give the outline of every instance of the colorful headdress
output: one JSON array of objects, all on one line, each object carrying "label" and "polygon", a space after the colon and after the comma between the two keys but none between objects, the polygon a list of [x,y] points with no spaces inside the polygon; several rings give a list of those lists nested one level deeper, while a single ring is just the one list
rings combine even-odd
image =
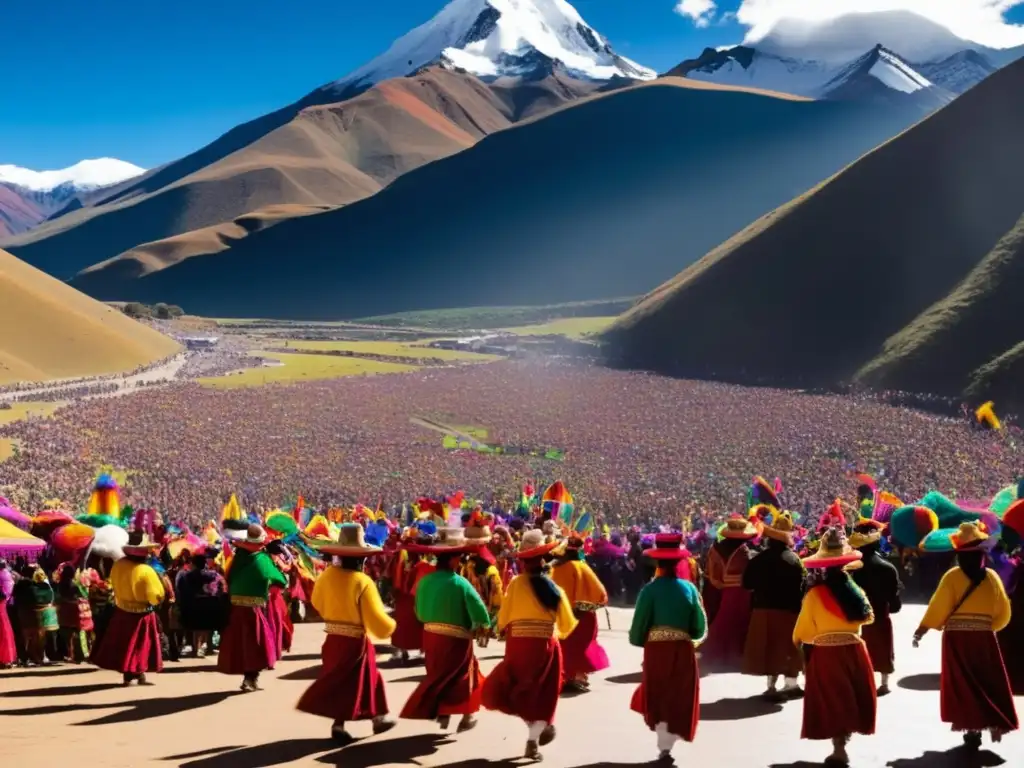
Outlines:
[{"label": "colorful headdress", "polygon": [[546,489],[542,497],[542,509],[552,520],[556,520],[568,525],[572,522],[574,515],[574,499],[562,481],[558,480]]},{"label": "colorful headdress", "polygon": [[765,504],[779,510],[781,506],[778,495],[782,490],[781,481],[776,477],[774,484],[770,484],[763,476],[755,476],[748,492],[748,501],[747,505],[748,509],[756,506],[759,504]]},{"label": "colorful headdress", "polygon": [[87,515],[108,515],[115,518],[120,518],[120,489],[116,481],[110,474],[104,473],[98,477],[88,504]]}]

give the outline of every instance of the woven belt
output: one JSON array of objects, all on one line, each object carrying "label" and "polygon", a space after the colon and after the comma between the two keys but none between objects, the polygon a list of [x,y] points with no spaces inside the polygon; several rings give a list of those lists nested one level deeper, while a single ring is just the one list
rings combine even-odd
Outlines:
[{"label": "woven belt", "polygon": [[950,617],[943,628],[948,631],[992,631],[992,625],[991,620],[988,616],[969,614]]},{"label": "woven belt", "polygon": [[649,630],[646,639],[647,642],[661,642],[678,641],[682,640],[691,641],[691,637],[688,632],[674,627],[662,626],[655,626]]},{"label": "woven belt", "polygon": [[146,603],[130,601],[114,601],[117,608],[128,613],[137,614],[143,614],[151,612],[154,607]]},{"label": "woven belt", "polygon": [[536,638],[549,639],[554,636],[554,622],[528,620],[515,622],[509,625],[507,632],[509,637],[518,638]]},{"label": "woven belt", "polygon": [[819,635],[814,638],[811,644],[815,646],[843,646],[859,644],[863,642],[857,634],[849,632],[834,632]]},{"label": "woven belt", "polygon": [[335,635],[343,636],[351,638],[360,639],[365,636],[365,630],[362,626],[344,622],[325,622],[324,627],[325,633]]},{"label": "woven belt", "polygon": [[232,595],[230,598],[231,605],[242,607],[265,607],[267,604],[267,599],[258,597],[238,595],[239,596]]},{"label": "woven belt", "polygon": [[595,612],[601,609],[603,606],[599,604],[590,602],[576,602],[574,607],[577,612]]},{"label": "woven belt", "polygon": [[443,636],[460,639],[472,639],[473,635],[470,631],[460,626],[443,623],[428,623],[424,623],[424,631]]}]

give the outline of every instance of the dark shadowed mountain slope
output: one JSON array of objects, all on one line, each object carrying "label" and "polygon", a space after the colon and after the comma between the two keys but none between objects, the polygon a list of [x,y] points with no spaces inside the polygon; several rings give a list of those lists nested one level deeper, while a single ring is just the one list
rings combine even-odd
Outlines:
[{"label": "dark shadowed mountain slope", "polygon": [[909,123],[913,115],[852,104],[807,101],[671,79],[611,93],[489,137],[467,151],[404,175],[381,193],[355,204],[255,232],[214,257],[200,255],[131,283],[118,279],[119,270],[96,270],[75,280],[76,285],[99,297],[172,300],[194,313],[222,316],[357,317],[399,311],[457,306],[538,304],[643,293],[756,217],[813,186]]}]

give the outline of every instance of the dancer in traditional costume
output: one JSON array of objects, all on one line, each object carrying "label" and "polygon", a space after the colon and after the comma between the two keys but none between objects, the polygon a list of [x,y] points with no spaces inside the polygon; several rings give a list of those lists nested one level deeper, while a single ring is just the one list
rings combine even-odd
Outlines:
[{"label": "dancer in traditional costume", "polygon": [[644,648],[643,680],[631,699],[631,709],[643,716],[648,727],[656,733],[660,760],[670,760],[672,748],[676,740],[693,742],[699,721],[699,674],[696,649],[706,636],[707,620],[697,588],[691,582],[678,578],[676,570],[677,563],[688,555],[682,546],[682,534],[657,534],[653,547],[643,553],[657,564],[655,578],[642,588],[638,596],[629,635],[630,644]]},{"label": "dancer in traditional costume", "polygon": [[14,580],[6,561],[0,558],[0,669],[8,669],[18,661],[16,636],[8,614],[8,604],[13,595]]},{"label": "dancer in traditional costume", "polygon": [[793,635],[794,644],[803,647],[806,656],[802,738],[812,740],[832,740],[833,752],[825,761],[826,766],[849,766],[846,747],[852,734],[872,735],[875,731],[877,703],[874,675],[867,649],[859,634],[860,628],[873,620],[870,601],[848,574],[847,569],[858,565],[863,555],[851,547],[842,528],[829,528],[824,533],[817,553],[803,560],[805,567],[816,572],[806,593]]},{"label": "dancer in traditional costume", "polygon": [[87,588],[76,578],[78,573],[75,567],[69,563],[61,566],[57,571],[58,621],[67,661],[78,664],[88,660],[90,655],[90,644],[94,626]]},{"label": "dancer in traditional costume", "polygon": [[589,674],[608,668],[610,662],[605,650],[598,642],[598,629],[597,612],[608,604],[607,591],[583,557],[584,540],[574,535],[566,539],[564,552],[555,561],[551,571],[551,579],[565,592],[578,623],[571,634],[561,642],[563,658],[563,676],[566,688],[578,690],[589,690]]},{"label": "dancer in traditional costume", "polygon": [[[743,588],[751,592],[752,613],[746,640],[742,670],[743,674],[767,677],[766,699],[777,701],[800,698],[803,693],[798,684],[798,678],[803,666],[802,654],[793,644],[793,633],[803,600],[805,571],[798,556],[792,551],[794,524],[792,518],[787,512],[778,512],[762,528],[767,547],[750,560],[742,577]],[[783,689],[778,691],[778,678],[783,677]]]},{"label": "dancer in traditional costume", "polygon": [[850,538],[850,545],[862,553],[862,567],[852,572],[853,579],[867,595],[874,614],[874,621],[862,627],[861,635],[867,647],[874,671],[880,674],[880,683],[876,694],[883,696],[890,693],[889,678],[894,671],[894,644],[891,614],[897,613],[902,607],[900,596],[901,586],[897,569],[880,552],[883,525],[871,520],[861,519]]},{"label": "dancer in traditional costume", "polygon": [[487,608],[490,618],[490,623],[476,631],[476,642],[482,648],[486,648],[490,640],[496,636],[495,627],[504,594],[504,586],[489,539],[487,544],[471,554],[463,570],[463,574],[473,587]]},{"label": "dancer in traditional costume", "polygon": [[268,618],[275,636],[275,642],[279,659],[287,652],[291,650],[294,632],[294,628],[285,594],[288,583],[289,572],[293,566],[285,545],[280,541],[271,541],[266,548],[276,568],[284,575],[286,581],[284,585],[272,584],[269,589],[268,598]]},{"label": "dancer in traditional costume", "polygon": [[1011,608],[1003,583],[995,572],[986,567],[986,547],[990,540],[976,523],[964,522],[951,538],[958,564],[943,576],[914,637],[915,648],[928,630],[942,630],[941,719],[963,734],[965,744],[972,748],[980,747],[982,731],[989,731],[993,741],[999,741],[1003,734],[1017,729],[1019,725],[1009,681],[996,635],[1010,622]]},{"label": "dancer in traditional costume", "polygon": [[498,631],[506,637],[505,657],[486,679],[483,690],[483,706],[521,718],[527,725],[528,730],[525,757],[535,761],[542,760],[539,747],[551,742],[556,736],[554,721],[562,680],[562,653],[559,641],[575,630],[576,622],[567,598],[560,588],[544,574],[544,560],[558,546],[558,542],[545,543],[542,531],[533,529],[523,535],[518,555],[523,571],[510,582],[498,619]]},{"label": "dancer in traditional costume", "polygon": [[227,585],[223,576],[210,565],[212,558],[211,553],[199,552],[191,556],[191,568],[179,576],[178,603],[180,608],[182,624],[186,632],[190,633],[194,658],[203,658],[208,653],[212,653],[212,634],[223,630],[226,618]]},{"label": "dancer in traditional costume", "polygon": [[155,611],[164,599],[164,588],[159,576],[146,561],[160,546],[140,532],[133,532],[123,549],[124,557],[113,565],[108,579],[114,595],[115,610],[105,631],[94,648],[91,661],[101,668],[121,672],[125,686],[136,680],[140,686],[151,684],[146,676],[149,671],[161,672],[163,667],[159,624]]},{"label": "dancer in traditional costume", "polygon": [[705,587],[709,624],[708,636],[702,651],[702,664],[707,671],[726,672],[740,672],[742,667],[751,612],[751,595],[743,586],[743,575],[753,552],[747,544],[759,534],[753,522],[737,514],[727,519],[720,534],[721,540],[712,545],[708,555],[705,578]]},{"label": "dancer in traditional costume", "polygon": [[258,679],[262,670],[272,670],[279,657],[276,646],[276,638],[267,614],[269,588],[275,584],[284,586],[287,582],[264,549],[267,542],[267,532],[259,525],[249,525],[244,539],[233,540],[235,551],[228,570],[227,578],[231,607],[227,624],[221,640],[217,666],[219,672],[229,675],[243,675],[241,690],[245,692],[260,690]]},{"label": "dancer in traditional costume", "polygon": [[383,679],[377,668],[373,639],[384,640],[395,631],[395,622],[386,612],[375,583],[362,571],[366,557],[379,553],[381,549],[365,543],[363,527],[355,522],[340,525],[338,542],[319,546],[320,553],[339,559],[319,575],[313,589],[311,603],[324,620],[326,637],[322,647],[322,665],[317,679],[304,693],[297,705],[298,710],[333,720],[332,737],[344,745],[354,740],[346,729],[346,723],[371,719],[374,734],[379,734],[394,728],[395,722],[387,718],[388,707]]},{"label": "dancer in traditional costume", "polygon": [[422,650],[423,636],[423,625],[416,616],[415,603],[415,593],[418,582],[433,570],[434,566],[424,559],[424,547],[432,543],[432,535],[424,532],[414,525],[404,530],[399,552],[394,559],[394,570],[392,576],[392,589],[394,601],[393,617],[396,623],[396,628],[391,639],[391,646],[398,650],[402,661],[407,663],[410,659],[410,652]]},{"label": "dancer in traditional costume", "polygon": [[59,656],[55,640],[59,627],[57,611],[54,603],[55,593],[43,569],[37,566],[27,566],[23,571],[24,577],[14,586],[15,602],[22,639],[28,663],[42,665],[50,661],[59,661]]},{"label": "dancer in traditional costume", "polygon": [[477,725],[475,715],[480,709],[484,679],[474,654],[474,636],[477,631],[490,626],[491,618],[487,607],[470,582],[458,573],[461,557],[465,554],[477,552],[490,541],[490,534],[486,529],[474,527],[471,539],[469,528],[465,532],[460,528],[439,528],[437,544],[428,549],[436,557],[436,570],[423,578],[416,587],[416,616],[424,624],[423,647],[426,670],[425,678],[412,693],[400,715],[404,719],[436,720],[442,729],[449,727],[451,715],[462,715],[457,732],[468,731]]}]

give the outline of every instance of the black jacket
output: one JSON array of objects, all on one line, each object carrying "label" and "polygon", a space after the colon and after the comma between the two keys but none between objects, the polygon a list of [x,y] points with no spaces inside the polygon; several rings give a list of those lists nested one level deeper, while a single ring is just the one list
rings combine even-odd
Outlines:
[{"label": "black jacket", "polygon": [[799,613],[804,592],[804,570],[799,558],[795,553],[781,542],[772,540],[767,543],[767,547],[749,561],[743,577],[743,588],[752,592],[752,608],[782,610],[794,613]]}]

